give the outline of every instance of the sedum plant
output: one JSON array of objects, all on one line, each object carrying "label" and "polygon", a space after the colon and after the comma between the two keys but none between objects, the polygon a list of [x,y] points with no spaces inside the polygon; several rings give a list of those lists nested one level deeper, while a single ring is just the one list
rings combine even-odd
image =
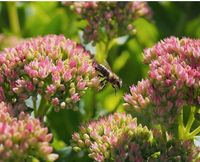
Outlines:
[{"label": "sedum plant", "polygon": [[[72,145],[75,151],[85,150],[94,161],[101,162],[128,162],[157,161],[198,162],[200,159],[200,151],[199,147],[195,146],[193,141],[194,137],[200,133],[200,126],[194,128],[193,125],[199,110],[200,101],[199,100],[200,95],[199,86],[200,75],[199,71],[200,41],[195,39],[185,38],[179,39],[175,37],[170,37],[161,41],[151,48],[144,50],[144,62],[150,66],[147,78],[139,82],[137,86],[134,85],[130,87],[130,94],[125,94],[124,98],[125,102],[124,104],[133,115],[138,117],[139,121],[144,117],[147,121],[146,122],[151,130],[146,127],[142,127],[141,125],[137,125],[136,118],[132,118],[131,115],[121,114],[117,113],[101,118],[96,121],[92,121],[80,127],[80,131],[78,133],[74,133],[72,137],[73,140]],[[185,124],[183,113],[185,109],[189,109],[190,114],[186,117],[187,123]]]},{"label": "sedum plant", "polygon": [[[154,127],[150,130],[146,127],[137,124],[136,118],[132,118],[130,114],[123,114],[117,113],[104,117],[81,126],[79,132],[73,134],[73,139],[72,146],[75,151],[85,150],[89,155],[89,157],[98,162],[111,161],[119,162],[148,161],[170,161],[170,160],[190,162],[195,162],[199,160],[199,149],[193,143],[193,137],[200,132],[199,127],[195,128],[191,128],[196,119],[195,116],[199,110],[199,40],[194,40],[187,38],[177,39],[179,38],[171,37],[160,42],[153,47],[145,50],[145,63],[150,65],[148,76],[145,80],[140,81],[137,86],[131,86],[130,93],[124,96],[125,104],[131,111],[145,114],[151,124],[160,124],[162,132],[158,136],[154,131]],[[2,102],[1,125],[2,144],[0,152],[5,161],[16,159],[20,161],[31,157],[48,161],[54,161],[58,156],[52,153],[52,147],[48,144],[53,135],[48,134],[47,128],[43,128],[39,120],[31,117],[23,112],[26,108],[24,102],[31,97],[33,103],[34,113],[35,117],[43,117],[52,106],[57,110],[61,108],[70,108],[75,106],[85,92],[87,88],[94,87],[99,90],[99,77],[95,69],[94,61],[89,52],[84,49],[81,45],[62,36],[49,35],[44,37],[40,37],[24,41],[15,47],[4,49],[0,55],[0,101]],[[186,126],[183,120],[183,110],[185,106],[191,111]],[[169,128],[177,122],[178,124],[178,137]],[[37,109],[36,100],[39,94],[41,97],[40,106]],[[7,101],[9,104],[2,103]],[[11,133],[14,131],[17,135]]]},{"label": "sedum plant", "polygon": [[[78,15],[81,20],[85,20],[86,26],[83,30],[84,45],[96,45],[95,58],[79,44],[61,35],[49,35],[16,42],[12,37],[7,43],[4,35],[0,35],[1,48],[11,45],[0,53],[0,161],[4,162],[17,161],[54,161],[58,159],[58,155],[53,153],[53,148],[50,143],[52,139],[52,135],[42,121],[49,110],[53,109],[58,110],[67,108],[84,107],[78,103],[88,88],[101,89],[101,83],[106,82],[112,83],[114,74],[102,65],[98,75],[97,62],[103,62],[107,57],[109,50],[116,44],[122,44],[127,41],[129,37],[136,33],[134,25],[135,21],[142,17],[147,19],[151,18],[152,12],[146,2],[62,2],[71,7]],[[171,37],[159,42],[154,46],[144,50],[144,62],[149,65],[148,77],[130,87],[130,93],[124,95],[125,105],[131,113],[115,113],[81,125],[79,131],[72,134],[72,148],[76,151],[85,151],[92,160],[98,162],[141,162],[145,161],[152,162],[200,162],[200,148],[194,145],[193,140],[200,132],[200,127],[198,121],[200,101],[200,39],[181,38]],[[10,24],[15,34],[20,33],[16,7],[14,3],[8,3],[8,14],[10,14]],[[26,101],[33,101],[34,118],[27,113]],[[54,140],[54,146],[58,145],[62,145],[62,141]],[[64,148],[60,153],[64,150],[69,154],[69,149]],[[187,117],[185,110],[190,113]],[[126,37],[118,39],[121,35]],[[142,122],[146,120],[146,125]],[[82,114],[86,113],[82,110]]]},{"label": "sedum plant", "polygon": [[[62,36],[52,35],[47,35],[49,36],[34,38],[23,42],[15,47],[4,49],[0,54],[0,101],[5,101],[18,104],[23,102],[31,96],[33,101],[34,108],[36,116],[43,116],[52,105],[57,111],[61,108],[73,108],[76,103],[80,100],[80,98],[84,93],[87,88],[92,87],[98,88],[99,80],[96,73],[95,68],[93,65],[93,61],[90,57],[90,54],[80,45],[73,41]],[[36,110],[36,99],[39,94],[41,97],[41,102],[37,112]]]},{"label": "sedum plant", "polygon": [[[200,71],[199,73],[200,67],[200,41],[199,39],[195,40],[196,39],[185,38],[179,39],[175,37],[171,37],[165,39],[161,41],[151,48],[144,50],[144,62],[149,65],[149,70],[147,79],[140,82],[139,81],[137,86],[134,85],[130,87],[130,94],[126,94],[124,97],[126,107],[131,107],[130,110],[136,110],[136,112],[148,112],[148,116],[150,116],[151,122],[160,124],[167,128],[169,128],[178,122],[179,139],[191,139],[200,132],[200,128],[198,127],[194,130],[191,131],[193,123],[195,120],[195,114],[198,114],[200,103]],[[190,110],[190,114],[186,126],[184,125],[183,118],[183,111],[184,107]]]},{"label": "sedum plant", "polygon": [[83,20],[86,24],[82,29],[82,34],[80,34],[80,39],[83,44],[89,47],[91,46],[90,50],[93,55],[95,55],[96,60],[100,63],[104,63],[108,56],[109,50],[116,45],[123,44],[137,32],[134,26],[135,21],[140,18],[150,19],[152,15],[152,11],[146,2],[139,2],[133,1],[135,2],[63,2],[64,5],[69,6],[77,13],[79,20]]},{"label": "sedum plant", "polygon": [[106,41],[103,39],[111,40],[114,38],[129,34],[131,34],[134,30],[133,21],[139,18],[139,17],[143,17],[150,18],[152,13],[149,7],[146,2],[75,2],[71,3],[67,2],[64,2],[64,4],[69,5],[73,8],[80,17],[82,19],[87,21],[87,25],[83,30],[83,37],[86,42],[89,42],[94,41],[92,42]]},{"label": "sedum plant", "polygon": [[162,133],[156,129],[152,131],[147,128],[137,124],[137,118],[132,118],[130,114],[126,114],[114,113],[114,114],[92,121],[81,126],[79,132],[74,133],[72,136],[72,146],[75,151],[79,151],[83,150],[87,152],[89,157],[98,162],[141,162],[145,161],[154,162],[158,162],[162,161],[167,162],[169,161],[186,162],[198,161],[200,158],[199,148],[195,146],[190,140],[183,141],[177,140],[166,133],[167,138],[164,138]]},{"label": "sedum plant", "polygon": [[50,142],[52,138],[52,134],[48,133],[48,129],[47,127],[43,127],[42,123],[37,119],[34,118],[29,115],[22,112],[17,116],[19,117],[14,117],[13,108],[11,104],[7,104],[1,101],[0,106],[0,161],[3,162],[9,162],[14,161],[18,162],[25,161],[29,160],[33,158],[39,160],[47,161],[49,162],[54,161],[58,158],[57,154],[52,153],[53,149],[49,143]]},{"label": "sedum plant", "polygon": [[[140,152],[143,146],[140,147],[140,142],[144,141],[147,143],[152,143],[151,139],[152,135],[151,131],[148,130],[147,127],[142,127],[141,125],[137,125],[137,119],[125,114],[115,113],[115,114],[100,118],[96,121],[92,121],[86,124],[81,126],[79,133],[74,133],[72,137],[73,141],[72,145],[74,150],[79,151],[85,149],[89,153],[89,157],[98,162],[111,161],[117,161],[121,158],[126,159],[126,152],[130,151],[129,148],[130,147],[134,153],[138,154],[138,158],[141,158]],[[128,146],[130,140],[133,140],[133,145]],[[134,144],[136,149],[138,149],[137,152],[134,152]]]}]

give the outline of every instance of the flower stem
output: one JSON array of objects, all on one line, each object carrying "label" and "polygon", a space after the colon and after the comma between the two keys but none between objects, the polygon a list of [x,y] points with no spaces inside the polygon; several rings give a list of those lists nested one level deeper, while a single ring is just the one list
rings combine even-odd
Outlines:
[{"label": "flower stem", "polygon": [[36,114],[36,117],[43,118],[46,113],[48,110],[50,106],[48,103],[48,102],[42,95],[41,98],[40,104],[38,110]]},{"label": "flower stem", "polygon": [[165,127],[163,126],[161,126],[162,136],[165,141],[167,141],[167,136],[166,132],[167,132]]},{"label": "flower stem", "polygon": [[183,139],[184,138],[184,134],[185,130],[183,122],[183,109],[181,109],[181,111],[178,117],[178,135],[179,139]]},{"label": "flower stem", "polygon": [[189,118],[187,122],[186,126],[184,126],[183,119],[183,109],[182,109],[180,114],[178,118],[178,131],[179,139],[184,140],[193,139],[195,135],[196,136],[199,132],[200,134],[200,126],[195,129],[194,131],[190,132],[194,121],[195,121],[194,112],[195,114],[196,107],[194,106],[193,105],[190,109],[190,113]]},{"label": "flower stem", "polygon": [[197,135],[200,133],[200,126],[198,126],[195,130],[191,132],[189,137],[191,138],[195,138],[193,137]]},{"label": "flower stem", "polygon": [[16,4],[16,2],[6,2],[7,6],[8,13],[9,19],[10,28],[13,33],[14,34],[18,36],[20,35],[20,28],[18,16]]},{"label": "flower stem", "polygon": [[34,112],[34,116],[38,115],[37,114],[37,106],[36,101],[37,103],[37,99],[34,95],[34,97],[32,97],[33,108]]},{"label": "flower stem", "polygon": [[195,119],[194,117],[194,113],[196,109],[195,105],[194,107],[193,105],[190,110],[191,110],[190,113],[188,121],[186,127],[186,131],[189,133],[193,123]]}]

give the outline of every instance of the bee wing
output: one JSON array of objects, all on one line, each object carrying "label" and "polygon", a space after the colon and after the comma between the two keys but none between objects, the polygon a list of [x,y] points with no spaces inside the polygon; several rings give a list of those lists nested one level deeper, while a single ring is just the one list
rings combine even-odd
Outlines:
[{"label": "bee wing", "polygon": [[108,61],[104,59],[103,61],[98,61],[95,59],[94,59],[96,63],[103,66],[111,72],[113,72],[108,62],[106,62]]},{"label": "bee wing", "polygon": [[104,60],[103,65],[111,71],[112,71],[112,70],[108,62],[106,61],[108,60]]}]

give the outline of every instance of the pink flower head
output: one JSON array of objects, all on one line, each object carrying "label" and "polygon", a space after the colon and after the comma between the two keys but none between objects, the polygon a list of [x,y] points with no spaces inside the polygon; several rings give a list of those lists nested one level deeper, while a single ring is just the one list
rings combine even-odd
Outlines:
[{"label": "pink flower head", "polygon": [[125,102],[130,103],[128,104],[134,105],[135,109],[135,110],[140,111],[141,111],[141,108],[145,108],[150,103],[150,99],[149,92],[153,91],[152,90],[152,88],[149,81],[147,80],[142,80],[142,81],[138,83],[137,87],[135,86],[134,85],[130,87],[130,90],[131,94],[126,94],[124,97]]},{"label": "pink flower head", "polygon": [[[135,143],[141,137],[143,139],[141,135],[143,132],[148,139],[152,133],[145,127],[139,126],[138,127],[136,119],[131,117],[131,115],[122,114],[118,113],[115,113],[115,114],[104,117],[101,118],[95,121],[92,121],[86,124],[81,126],[79,133],[74,133],[72,136],[73,142],[72,144],[74,148],[74,150],[78,150],[85,149],[89,152],[89,157],[99,162],[103,162],[109,159],[113,159],[117,160],[118,159],[118,155],[116,155],[116,152],[119,152],[119,147],[122,147],[129,143],[131,139],[135,137],[136,138]],[[127,155],[127,151],[129,150],[124,150],[125,153],[126,151],[126,157]]]},{"label": "pink flower head", "polygon": [[132,86],[130,89],[130,94],[126,94],[124,98],[126,105],[131,106],[137,110],[143,108],[148,108],[151,112],[152,117],[158,122],[162,122],[162,124],[169,125],[169,123],[173,124],[173,122],[176,118],[183,106],[199,106],[200,86],[200,41],[199,39],[195,40],[196,39],[185,38],[179,39],[175,37],[172,37],[164,39],[151,48],[144,50],[144,59],[145,63],[149,64],[150,70],[149,68],[148,78],[144,81],[139,82],[137,86]]},{"label": "pink flower head", "polygon": [[82,19],[86,20],[88,23],[83,32],[84,34],[83,36],[86,42],[90,42],[91,41],[95,42],[100,41],[102,32],[104,30],[108,40],[110,40],[110,39],[128,34],[132,32],[134,28],[132,24],[133,21],[140,17],[144,17],[149,18],[151,17],[152,13],[147,3],[145,2],[69,2],[67,3],[63,3],[66,5],[70,5]]},{"label": "pink flower head", "polygon": [[[93,61],[90,56],[89,52],[85,51],[83,47],[75,42],[62,36],[52,35],[47,35],[49,36],[34,38],[26,41],[18,45],[14,48],[8,48],[0,53],[1,60],[0,71],[0,83],[6,78],[6,84],[0,84],[0,96],[0,101],[8,101],[13,102],[20,101],[24,102],[24,100],[31,96],[36,96],[39,94],[43,96],[43,98],[47,99],[50,104],[56,105],[56,109],[60,109],[59,108],[61,104],[67,106],[61,106],[67,108],[70,104],[70,107],[80,100],[80,97],[84,94],[81,92],[90,87],[98,87],[99,82],[93,82],[93,80],[97,79],[97,75],[95,69],[93,65]],[[82,78],[77,84],[76,78]],[[72,97],[71,95],[71,91],[76,92]],[[67,100],[71,97],[72,98],[71,103]],[[73,82],[73,87],[69,88],[72,84]],[[63,95],[56,95],[61,94]]]},{"label": "pink flower head", "polygon": [[0,157],[0,161],[22,161],[27,158],[31,156],[37,159],[41,159],[45,161],[54,161],[58,158],[57,154],[52,153],[53,148],[50,146],[49,142],[52,138],[52,134],[48,134],[48,129],[44,127],[42,127],[42,125],[38,119],[35,119],[28,115],[23,112],[22,111],[18,117],[18,118],[13,117],[11,113],[10,113],[13,109],[11,106],[1,101],[0,106],[0,140],[1,146]]}]

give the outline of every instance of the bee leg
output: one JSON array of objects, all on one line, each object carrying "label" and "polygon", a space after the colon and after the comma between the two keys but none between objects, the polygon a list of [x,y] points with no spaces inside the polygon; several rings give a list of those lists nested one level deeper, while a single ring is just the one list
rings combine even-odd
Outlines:
[{"label": "bee leg", "polygon": [[105,87],[106,83],[106,79],[102,79],[104,80],[101,80],[100,85],[101,85],[100,89],[103,89]]},{"label": "bee leg", "polygon": [[100,84],[105,84],[103,83],[107,80],[106,79],[102,79],[104,80],[101,80]]},{"label": "bee leg", "polygon": [[102,84],[101,89],[103,89],[104,88],[106,84],[104,84],[106,83]]},{"label": "bee leg", "polygon": [[99,77],[103,78],[104,76],[102,74],[98,74],[98,78]]},{"label": "bee leg", "polygon": [[115,91],[115,95],[116,95],[116,91],[117,93],[116,88],[113,84],[112,87],[113,87]]}]

